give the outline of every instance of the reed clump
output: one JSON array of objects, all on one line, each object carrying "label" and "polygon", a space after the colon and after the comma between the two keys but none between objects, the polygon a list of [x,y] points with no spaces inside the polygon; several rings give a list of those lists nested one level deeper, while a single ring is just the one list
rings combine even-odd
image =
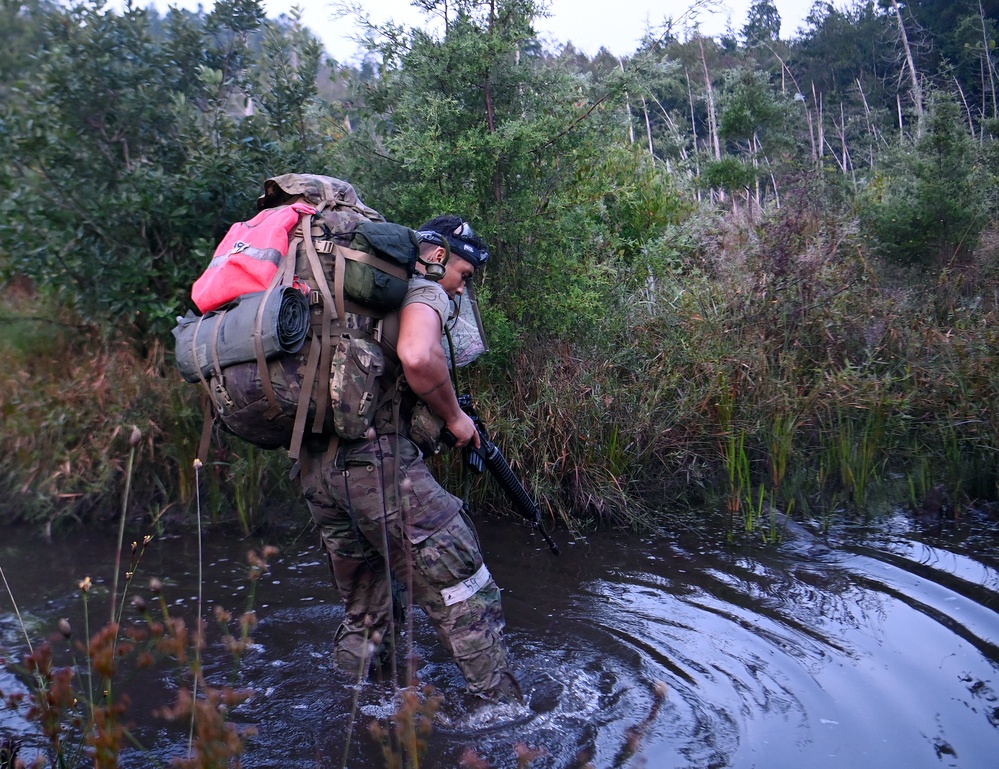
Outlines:
[{"label": "reed clump", "polygon": [[[134,457],[132,517],[145,519],[159,532],[172,523],[191,521],[195,495],[195,475],[192,469],[204,420],[198,390],[180,379],[172,363],[172,353],[156,340],[144,347],[77,320],[68,311],[39,297],[29,284],[20,283],[0,291],[0,319],[7,333],[0,335],[0,464],[0,520],[43,526],[47,531],[64,524],[107,520],[116,513],[127,473],[124,461],[134,425],[143,437]],[[258,528],[268,514],[267,500],[289,500],[293,494],[287,481],[288,460],[277,452],[254,451],[223,436],[214,444],[203,478],[210,523],[237,524],[245,535]]]},{"label": "reed clump", "polygon": [[183,441],[191,422],[191,411],[179,396],[172,377],[165,370],[163,347],[155,343],[143,352],[124,342],[104,337],[99,330],[74,319],[70,313],[39,298],[29,287],[7,288],[0,303],[9,333],[0,337],[0,364],[5,374],[0,380],[0,403],[4,403],[0,442],[0,512],[5,520],[42,524],[49,529],[67,520],[105,519],[115,513],[116,506],[107,504],[122,495],[126,467],[121,462],[134,424],[143,435],[134,481],[140,507],[152,510],[165,504],[164,488],[172,494],[184,488],[176,461],[184,452]]},{"label": "reed clump", "polygon": [[966,261],[949,263],[937,271],[888,265],[871,253],[848,212],[830,210],[821,191],[804,186],[786,197],[780,210],[723,216],[709,210],[690,218],[649,247],[649,272],[624,271],[619,291],[606,300],[606,321],[599,333],[569,343],[547,340],[544,355],[530,345],[513,360],[506,377],[479,378],[474,385],[496,400],[486,407],[522,470],[557,517],[569,523],[626,524],[637,527],[691,520],[690,510],[718,511],[732,531],[766,539],[778,538],[773,516],[790,513],[829,522],[847,517],[871,517],[907,504],[920,508],[926,495],[944,486],[948,515],[994,509],[999,441],[996,327],[999,251],[994,234]]}]

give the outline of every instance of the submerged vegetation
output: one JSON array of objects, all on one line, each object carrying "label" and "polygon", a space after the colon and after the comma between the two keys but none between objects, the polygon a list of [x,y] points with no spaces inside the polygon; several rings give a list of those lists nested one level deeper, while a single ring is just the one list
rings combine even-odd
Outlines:
[{"label": "submerged vegetation", "polygon": [[[172,365],[170,326],[189,304],[188,290],[228,222],[251,216],[263,178],[290,170],[326,173],[351,180],[366,202],[393,220],[412,225],[444,210],[464,214],[490,243],[494,256],[478,290],[492,352],[459,376],[515,469],[552,518],[574,527],[601,524],[656,528],[705,508],[727,517],[733,536],[773,537],[776,512],[828,522],[908,505],[929,515],[991,515],[999,496],[999,348],[995,338],[999,260],[995,3],[963,2],[816,4],[804,30],[784,41],[773,3],[757,0],[741,33],[716,40],[669,19],[629,57],[543,50],[530,26],[540,7],[524,0],[441,4],[446,26],[427,30],[371,29],[372,54],[358,70],[334,64],[294,16],[268,22],[255,0],[218,3],[209,14],[129,10],[119,16],[86,1],[66,8],[37,1],[3,6],[16,39],[0,61],[0,272],[5,278],[0,316],[0,485],[5,519],[48,524],[110,517],[123,490],[122,448],[139,428],[132,507],[156,527],[188,518],[196,489],[191,469],[203,420],[196,387],[181,382]],[[286,458],[223,439],[202,476],[211,514],[251,532],[277,507],[295,505]]]},{"label": "submerged vegetation", "polygon": [[[253,691],[235,688],[231,682],[210,682],[203,663],[209,632],[200,619],[191,628],[176,611],[171,612],[162,581],[154,576],[143,589],[134,584],[142,556],[153,537],[133,543],[116,612],[117,578],[108,594],[88,575],[77,584],[83,607],[83,628],[75,628],[64,618],[48,639],[34,642],[22,622],[23,642],[27,649],[19,663],[4,658],[3,665],[16,676],[18,685],[0,693],[4,708],[19,715],[35,728],[5,743],[5,767],[116,767],[126,754],[145,753],[154,764],[163,764],[133,731],[132,722],[143,705],[169,696],[172,701],[152,714],[165,723],[175,723],[178,743],[186,736],[186,754],[171,761],[170,766],[190,769],[237,766],[253,728],[237,726],[231,719],[234,709],[253,696]],[[237,618],[215,606],[219,645],[230,658],[235,672],[253,642],[249,635],[256,623],[253,601],[254,585],[268,571],[268,559],[277,552],[268,546],[262,552],[248,551],[250,594],[246,610]],[[100,625],[95,613],[110,596],[110,619]],[[162,686],[162,694],[148,691],[151,669]],[[127,615],[125,598],[131,592]],[[10,595],[16,610],[18,597]]]}]

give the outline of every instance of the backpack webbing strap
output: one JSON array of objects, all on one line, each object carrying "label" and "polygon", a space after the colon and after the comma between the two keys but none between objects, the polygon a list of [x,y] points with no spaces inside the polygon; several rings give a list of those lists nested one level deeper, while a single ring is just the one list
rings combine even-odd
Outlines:
[{"label": "backpack webbing strap", "polygon": [[408,280],[410,276],[409,272],[401,265],[381,256],[345,246],[330,240],[323,240],[315,244],[318,253],[331,254],[338,250],[342,250],[344,259],[366,264],[380,271],[403,280]]},{"label": "backpack webbing strap", "polygon": [[317,331],[314,323],[311,343],[303,376],[289,450],[289,457],[293,460],[300,459],[310,401],[316,400],[316,413],[311,430],[314,434],[322,432],[329,396],[328,384],[323,384],[316,393],[318,374],[320,370],[327,372],[327,383],[331,362],[332,351],[331,347],[333,312],[334,303],[331,290],[317,252],[312,235],[312,216],[305,214],[300,221],[301,238],[313,277],[321,297],[321,330]]},{"label": "backpack webbing strap", "polygon": [[233,402],[225,388],[225,380],[222,370],[218,347],[218,339],[224,316],[227,311],[223,309],[218,315],[211,339],[211,347],[212,359],[214,366],[214,372],[212,380],[214,383],[214,389],[209,392],[216,405],[220,402],[225,406],[232,406]]},{"label": "backpack webbing strap", "polygon": [[197,458],[202,464],[206,464],[209,445],[211,440],[213,423],[212,410],[213,412],[212,400],[209,394],[202,394],[203,414],[203,425],[197,454]]},{"label": "backpack webbing strap", "polygon": [[335,433],[333,433],[330,438],[329,443],[323,457],[323,461],[324,465],[335,464],[336,456],[340,446],[340,436]]},{"label": "backpack webbing strap", "polygon": [[301,233],[310,267],[315,281],[325,303],[332,307],[334,306],[333,296],[317,252],[317,248],[312,235],[312,217],[304,214],[301,221]]},{"label": "backpack webbing strap", "polygon": [[252,336],[254,341],[258,371],[262,388],[270,405],[264,416],[268,421],[272,420],[282,413],[282,409],[278,403],[269,374],[268,367],[263,347],[262,322],[265,306],[270,296],[279,285],[292,285],[294,281],[295,257],[300,240],[296,238],[291,241],[282,266],[275,273],[266,289],[257,309]]},{"label": "backpack webbing strap", "polygon": [[195,366],[199,380],[209,394],[211,391],[209,383],[205,377],[201,367],[198,362],[199,360],[197,353],[197,345],[198,333],[204,319],[204,315],[199,316],[193,333],[191,339],[191,349],[192,359],[195,363]]},{"label": "backpack webbing strap", "polygon": [[392,263],[388,260],[379,256],[355,249],[346,248],[341,246],[337,250],[342,250],[344,258],[350,260],[366,264],[399,279],[408,281],[410,276],[406,269],[401,265]]},{"label": "backpack webbing strap", "polygon": [[341,246],[334,249],[334,287],[335,291],[334,300],[338,317],[343,318],[345,314],[344,303],[344,288],[346,261],[344,255],[344,250]]},{"label": "backpack webbing strap", "polygon": [[[331,367],[332,349],[332,322],[335,316],[342,324],[344,317],[342,305],[336,307],[336,315],[333,314],[335,303],[312,237],[312,216],[304,215],[301,221],[301,231],[309,264],[323,299],[321,346],[319,352],[318,370],[324,372],[328,378]],[[312,428],[313,433],[322,432],[327,407],[329,403],[329,386],[322,386],[316,394],[316,410]],[[303,384],[311,392],[314,386],[315,372],[311,377],[307,377]],[[300,415],[296,414],[296,423]],[[310,369],[312,362],[310,357]]]},{"label": "backpack webbing strap", "polygon": [[312,340],[307,359],[306,369],[303,376],[289,450],[289,457],[293,460],[299,459],[305,430],[305,423],[308,415],[309,405],[316,381],[319,364],[321,342],[319,336],[313,333]]}]

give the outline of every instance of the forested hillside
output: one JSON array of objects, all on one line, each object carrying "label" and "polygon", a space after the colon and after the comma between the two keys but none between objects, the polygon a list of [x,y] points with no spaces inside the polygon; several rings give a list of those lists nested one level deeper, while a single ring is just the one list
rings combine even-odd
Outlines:
[{"label": "forested hillside", "polygon": [[[250,217],[264,178],[294,169],[342,177],[389,219],[414,226],[438,212],[457,212],[473,222],[494,255],[479,287],[492,352],[461,375],[516,468],[552,515],[567,521],[656,525],[691,509],[723,511],[734,527],[757,533],[768,509],[826,518],[875,513],[901,503],[931,514],[988,515],[997,496],[999,376],[996,357],[997,59],[999,0],[816,2],[799,37],[788,39],[772,1],[757,0],[733,37],[702,37],[691,14],[665,21],[628,57],[544,48],[532,28],[542,5],[529,0],[423,2],[446,23],[441,31],[371,27],[369,56],[359,70],[333,63],[295,14],[270,21],[257,0],[220,0],[209,13],[106,12],[100,4],[2,0],[0,66],[0,276],[3,280],[0,475],[6,517],[50,522],[114,512],[130,450],[138,456],[136,514],[162,521],[188,510],[200,416],[196,388],[181,383],[173,367],[170,328],[190,306],[189,289],[230,222]],[[255,527],[267,505],[293,499],[281,457],[231,442],[208,471],[213,510]],[[131,449],[127,441],[133,423],[142,437]]]}]

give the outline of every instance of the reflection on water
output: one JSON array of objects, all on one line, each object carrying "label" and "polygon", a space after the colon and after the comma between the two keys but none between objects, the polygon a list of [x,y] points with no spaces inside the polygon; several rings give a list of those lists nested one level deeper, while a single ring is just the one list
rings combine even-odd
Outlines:
[{"label": "reflection on water", "polygon": [[[866,536],[822,543],[801,530],[782,548],[765,550],[601,533],[564,546],[558,559],[529,531],[509,521],[479,522],[489,567],[503,589],[510,649],[529,702],[525,707],[483,706],[463,696],[460,676],[425,619],[417,611],[412,638],[422,680],[444,694],[423,769],[456,768],[469,749],[490,767],[794,767],[990,767],[999,748],[999,575],[991,544],[971,553],[964,545],[917,537],[901,521]],[[233,713],[234,722],[256,728],[243,763],[248,767],[381,767],[385,763],[367,725],[393,711],[390,685],[373,681],[359,687],[332,667],[328,652],[341,613],[324,562],[308,536],[285,544],[253,599],[261,621],[235,683],[257,693]],[[44,638],[65,615],[79,628],[82,617],[76,582],[86,574],[110,584],[114,545],[106,538],[76,535],[46,546],[22,532],[8,532],[0,561],[33,639]],[[154,541],[143,557],[136,586],[162,576],[172,610],[192,620],[196,604],[197,542],[192,537]],[[254,544],[213,535],[204,542],[205,615],[217,604],[238,613],[248,601],[244,552]],[[151,715],[174,696],[169,674],[135,682],[143,691],[132,711],[139,737],[160,762],[183,754],[183,730]],[[6,596],[0,604],[0,631],[5,649],[22,654],[26,645]],[[214,646],[205,665],[213,682],[223,684],[232,674],[231,660]],[[0,718],[0,732],[33,739],[28,724],[9,713]],[[148,767],[150,756],[134,750],[122,762],[127,767]],[[537,751],[530,763],[518,764],[518,747]],[[0,690],[17,684],[3,673]],[[92,610],[107,611],[96,598]],[[655,693],[665,683],[665,700]]]}]

